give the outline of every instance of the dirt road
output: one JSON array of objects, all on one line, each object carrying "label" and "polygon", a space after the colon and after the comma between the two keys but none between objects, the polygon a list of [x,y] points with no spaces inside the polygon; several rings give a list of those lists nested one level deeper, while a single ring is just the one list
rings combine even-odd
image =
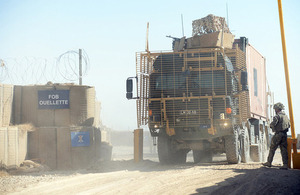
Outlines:
[{"label": "dirt road", "polygon": [[[137,164],[130,160],[117,160],[110,162],[101,162],[92,167],[87,170],[73,171],[46,172],[42,173],[28,175],[6,176],[0,177],[0,194],[152,194],[236,194],[300,194],[300,170],[280,170],[278,167],[270,168],[261,167],[260,163],[252,163],[232,165],[227,164],[223,155],[214,157],[214,162],[211,164],[202,163],[198,164],[189,163],[180,165],[161,165],[155,160],[146,160]],[[280,159],[280,155],[276,153],[274,165],[279,167]]]}]

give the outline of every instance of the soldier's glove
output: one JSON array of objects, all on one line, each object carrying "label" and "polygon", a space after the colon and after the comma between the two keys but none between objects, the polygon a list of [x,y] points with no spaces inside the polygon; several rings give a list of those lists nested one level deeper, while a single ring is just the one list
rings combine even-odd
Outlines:
[{"label": "soldier's glove", "polygon": [[271,127],[273,133],[274,132],[275,134],[275,131],[276,133],[275,128]]}]

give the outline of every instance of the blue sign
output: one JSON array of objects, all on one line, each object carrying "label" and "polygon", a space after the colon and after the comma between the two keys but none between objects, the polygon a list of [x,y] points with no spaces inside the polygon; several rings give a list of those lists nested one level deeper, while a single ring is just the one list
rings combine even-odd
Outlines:
[{"label": "blue sign", "polygon": [[41,109],[68,109],[70,104],[69,97],[69,90],[39,90],[38,93],[38,108]]},{"label": "blue sign", "polygon": [[72,147],[91,146],[90,145],[90,133],[87,131],[83,131],[85,132],[71,132],[71,141]]}]

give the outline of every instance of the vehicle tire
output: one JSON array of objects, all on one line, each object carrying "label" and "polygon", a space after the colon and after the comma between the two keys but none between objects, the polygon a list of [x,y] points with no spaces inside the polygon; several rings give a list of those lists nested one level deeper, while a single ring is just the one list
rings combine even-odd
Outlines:
[{"label": "vehicle tire", "polygon": [[169,136],[163,131],[165,130],[160,130],[158,137],[157,147],[158,151],[159,162],[163,164],[170,164],[171,162],[171,140]]},{"label": "vehicle tire", "polygon": [[185,150],[178,150],[176,151],[172,146],[171,139],[164,131],[160,131],[159,135],[158,136],[158,143],[157,141],[158,147],[158,152],[159,162],[162,164],[177,164],[186,163],[187,153],[189,151]]},{"label": "vehicle tire", "polygon": [[180,150],[176,152],[171,154],[172,162],[178,164],[186,163],[187,153],[189,153],[185,150]]},{"label": "vehicle tire", "polygon": [[241,144],[240,142],[241,146],[241,162],[246,163],[248,163],[250,160],[250,143],[248,129],[247,127],[244,127],[241,133]]},{"label": "vehicle tire", "polygon": [[257,162],[262,162],[262,146],[261,141],[260,139],[258,144],[254,144],[250,146],[250,154],[252,161]]},{"label": "vehicle tire", "polygon": [[193,150],[193,155],[194,163],[207,163],[212,162],[212,158],[213,156],[211,151],[197,150]]},{"label": "vehicle tire", "polygon": [[234,129],[234,133],[233,135],[229,135],[225,137],[225,149],[227,161],[230,164],[237,164],[241,162],[241,153],[240,148],[239,131],[239,127],[237,127]]}]

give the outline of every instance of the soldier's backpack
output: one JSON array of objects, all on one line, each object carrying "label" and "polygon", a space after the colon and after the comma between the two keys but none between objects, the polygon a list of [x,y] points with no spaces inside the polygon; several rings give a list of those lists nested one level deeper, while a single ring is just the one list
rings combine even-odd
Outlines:
[{"label": "soldier's backpack", "polygon": [[290,121],[286,115],[281,115],[280,119],[281,117],[282,119],[282,130],[284,131],[288,131],[288,130],[290,127]]}]

